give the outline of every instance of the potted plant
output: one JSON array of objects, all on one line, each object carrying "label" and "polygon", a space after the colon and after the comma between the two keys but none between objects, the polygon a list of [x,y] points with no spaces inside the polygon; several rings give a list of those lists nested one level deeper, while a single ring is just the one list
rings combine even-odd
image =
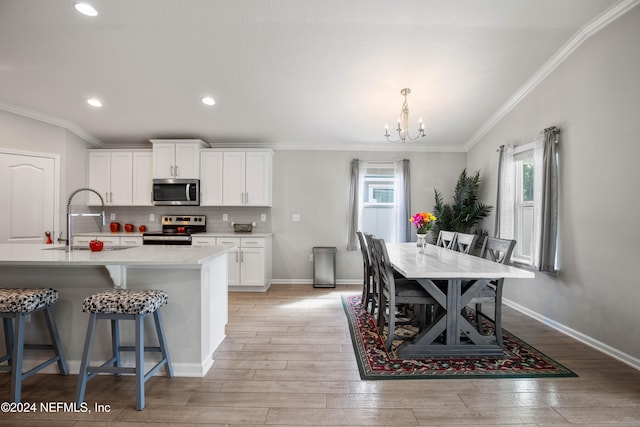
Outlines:
[{"label": "potted plant", "polygon": [[481,182],[479,170],[472,175],[468,175],[464,168],[458,178],[454,191],[451,204],[444,202],[442,194],[436,189],[434,189],[435,197],[435,204],[433,210],[438,219],[435,232],[439,232],[439,230],[454,231],[462,233],[475,233],[481,236],[478,240],[478,243],[481,247],[484,236],[489,235],[487,231],[479,228],[482,222],[491,212],[493,207],[482,203],[478,201],[478,196]]}]

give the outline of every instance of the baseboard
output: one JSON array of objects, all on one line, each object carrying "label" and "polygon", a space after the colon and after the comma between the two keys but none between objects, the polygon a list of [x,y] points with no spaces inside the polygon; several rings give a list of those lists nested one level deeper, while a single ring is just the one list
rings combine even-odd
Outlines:
[{"label": "baseboard", "polygon": [[[283,285],[304,284],[313,285],[313,279],[273,279],[272,282],[273,285]],[[362,286],[362,279],[337,279],[336,282],[337,285],[355,285]]]},{"label": "baseboard", "polygon": [[[202,364],[192,363],[178,363],[172,362],[173,371],[175,377],[193,377],[202,378],[209,370],[215,362],[212,357],[205,359]],[[30,368],[47,360],[45,357],[27,356],[24,359],[25,366]],[[69,369],[69,373],[75,375],[79,374],[81,361],[79,360],[68,360],[67,363]],[[59,374],[57,363],[53,363],[37,373],[52,374]],[[126,367],[134,367],[134,362],[123,355],[122,365]],[[145,372],[154,367],[157,362],[151,361],[145,361]],[[153,376],[165,376],[164,368],[160,368]],[[92,365],[101,365],[104,361],[92,361]]]},{"label": "baseboard", "polygon": [[640,370],[640,359],[634,357],[618,350],[606,344],[551,319],[541,314],[508,299],[503,299],[503,303],[507,306],[512,308],[562,333],[612,357],[636,369]]}]

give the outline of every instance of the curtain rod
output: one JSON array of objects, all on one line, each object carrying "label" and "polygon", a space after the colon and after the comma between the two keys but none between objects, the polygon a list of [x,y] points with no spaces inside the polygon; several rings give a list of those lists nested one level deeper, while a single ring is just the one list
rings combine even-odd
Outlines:
[{"label": "curtain rod", "polygon": [[[540,131],[535,135],[523,140],[518,141],[516,147],[530,143],[534,141],[539,137],[544,135],[546,131],[552,132],[555,136],[555,143],[558,143],[558,135],[560,134],[560,130],[557,127],[553,126],[552,127],[546,128],[542,131]],[[503,149],[505,145],[500,145],[496,151],[499,152]]]}]

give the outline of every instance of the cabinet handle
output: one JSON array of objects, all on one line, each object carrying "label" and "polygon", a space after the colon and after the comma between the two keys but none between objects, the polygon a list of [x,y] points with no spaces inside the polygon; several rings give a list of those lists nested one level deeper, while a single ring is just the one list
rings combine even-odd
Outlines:
[{"label": "cabinet handle", "polygon": [[240,253],[240,261],[241,263],[244,262],[244,258],[243,254],[244,255],[243,251],[239,251]]},{"label": "cabinet handle", "polygon": [[112,192],[108,193],[110,194],[110,200],[112,204],[113,202],[113,194]]},{"label": "cabinet handle", "polygon": [[175,177],[178,177],[179,175],[178,171],[178,167],[177,165],[173,168],[175,168]]},{"label": "cabinet handle", "polygon": [[173,177],[174,175],[174,166],[172,165],[170,165],[170,176]]},{"label": "cabinet handle", "polygon": [[240,262],[239,261],[239,257],[238,255],[239,251],[236,251],[235,256],[236,254],[236,263]]}]

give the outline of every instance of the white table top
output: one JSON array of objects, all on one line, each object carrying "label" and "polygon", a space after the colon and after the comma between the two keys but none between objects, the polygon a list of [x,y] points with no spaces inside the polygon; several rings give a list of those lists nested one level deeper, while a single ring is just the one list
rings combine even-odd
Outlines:
[{"label": "white table top", "polygon": [[468,279],[529,278],[535,278],[534,272],[494,262],[471,255],[463,254],[452,250],[439,247],[427,243],[423,254],[418,253],[418,248],[415,242],[411,243],[387,244],[387,249],[391,263],[396,270],[406,277],[412,279],[426,278],[431,279],[449,279],[453,278]]},{"label": "white table top", "polygon": [[92,252],[88,250],[76,250],[69,252],[62,250],[50,249],[60,245],[30,244],[0,244],[0,266],[16,266],[20,265],[47,266],[119,265],[134,266],[185,266],[197,268],[212,259],[228,252],[230,248],[219,246],[210,246],[152,245],[132,247],[120,250],[104,250],[100,252]]}]

